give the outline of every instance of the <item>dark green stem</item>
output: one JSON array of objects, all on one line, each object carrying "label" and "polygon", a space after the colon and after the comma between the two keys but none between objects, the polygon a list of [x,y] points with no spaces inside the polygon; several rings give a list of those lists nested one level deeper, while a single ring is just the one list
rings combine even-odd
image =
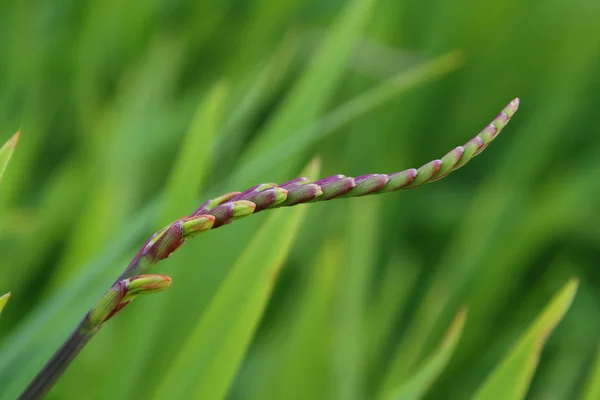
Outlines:
[{"label": "dark green stem", "polygon": [[[263,210],[342,198],[384,193],[417,187],[425,183],[437,181],[464,165],[488,146],[506,125],[518,108],[520,99],[513,99],[497,117],[476,136],[462,146],[458,146],[440,159],[432,161],[416,169],[411,169],[391,174],[370,174],[355,178],[338,175],[312,182],[306,178],[299,178],[281,185],[271,184],[257,185],[243,192],[232,192],[207,202],[189,216],[179,219],[156,233],[145,243],[129,265],[67,340],[42,369],[22,394],[20,399],[40,399],[48,392],[87,343],[100,329],[102,324],[128,304],[132,297],[126,298],[128,279],[147,273],[156,264],[167,257],[190,238],[202,232],[229,224],[235,220]],[[149,293],[166,288],[170,282],[170,278],[155,274],[160,278],[156,282],[169,282],[166,286],[157,286],[148,281],[145,287],[138,279],[138,289],[142,289]]]},{"label": "dark green stem", "polygon": [[36,376],[21,395],[19,400],[32,400],[43,399],[57,381],[64,373],[68,367],[99,329],[86,330],[84,326],[84,319],[59,349]]}]

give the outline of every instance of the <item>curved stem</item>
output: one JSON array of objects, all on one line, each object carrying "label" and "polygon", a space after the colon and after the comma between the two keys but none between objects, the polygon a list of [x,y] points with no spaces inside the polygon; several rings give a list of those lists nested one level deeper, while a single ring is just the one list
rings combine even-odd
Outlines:
[{"label": "curved stem", "polygon": [[498,135],[518,109],[520,99],[513,99],[498,116],[477,135],[462,146],[458,146],[440,159],[431,161],[417,169],[411,169],[391,174],[370,174],[355,178],[337,175],[312,182],[306,178],[299,178],[281,185],[271,184],[257,185],[243,192],[232,192],[210,200],[189,216],[179,219],[156,233],[149,238],[125,270],[90,312],[86,315],[77,328],[37,375],[21,395],[20,399],[39,399],[48,393],[57,380],[106,321],[127,305],[136,294],[151,293],[165,289],[170,283],[170,278],[154,274],[155,280],[137,280],[137,292],[126,298],[129,280],[146,273],[156,264],[167,257],[190,238],[202,232],[224,226],[236,220],[264,210],[307,203],[390,192],[402,189],[409,189],[438,180],[464,165],[484,150]]},{"label": "curved stem", "polygon": [[45,365],[19,397],[20,400],[33,400],[42,399],[47,394],[57,381],[64,373],[68,367],[99,329],[89,330],[84,330],[82,321],[60,348]]}]

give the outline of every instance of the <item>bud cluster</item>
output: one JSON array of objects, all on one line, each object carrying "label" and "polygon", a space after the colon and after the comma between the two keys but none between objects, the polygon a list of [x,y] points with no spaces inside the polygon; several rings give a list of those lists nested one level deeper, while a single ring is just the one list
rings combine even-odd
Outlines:
[{"label": "bud cluster", "polygon": [[103,323],[107,321],[133,301],[136,296],[143,294],[149,294],[159,292],[168,288],[171,284],[171,278],[164,275],[152,274],[154,275],[142,275],[120,280],[114,283],[112,287],[106,292],[92,309],[87,314],[82,325],[83,329],[91,331],[100,328]]},{"label": "bud cluster", "polygon": [[161,260],[167,257],[188,239],[202,232],[217,228],[249,215],[268,209],[291,206],[299,204],[331,200],[337,198],[357,197],[367,195],[391,192],[402,189],[411,189],[426,183],[437,181],[465,164],[485,149],[497,136],[519,107],[519,99],[513,99],[497,117],[476,136],[462,146],[458,146],[440,159],[431,161],[417,169],[409,169],[388,175],[384,174],[367,174],[355,178],[342,175],[335,175],[312,182],[307,178],[298,178],[280,185],[273,183],[255,185],[243,192],[232,192],[208,201],[189,216],[179,219],[155,234],[147,241],[127,269],[137,267],[136,271],[146,271]]}]

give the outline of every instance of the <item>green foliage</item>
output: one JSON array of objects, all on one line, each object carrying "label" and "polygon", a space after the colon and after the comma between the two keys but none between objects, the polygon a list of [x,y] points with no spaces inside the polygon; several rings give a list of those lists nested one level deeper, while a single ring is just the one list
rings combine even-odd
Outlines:
[{"label": "green foliage", "polygon": [[586,380],[586,385],[585,390],[580,398],[583,400],[592,400],[596,399],[600,397],[600,351],[598,351],[593,365],[590,371],[590,373]]},{"label": "green foliage", "polygon": [[478,391],[475,398],[480,400],[489,399],[522,399],[526,396],[531,380],[539,362],[542,350],[549,336],[561,320],[569,308],[577,290],[578,281],[570,281],[557,295],[514,346],[504,360],[500,362],[489,377]]},{"label": "green foliage", "polygon": [[1,296],[0,297],[0,313],[1,313],[4,307],[8,301],[10,297],[10,293],[7,293]]},{"label": "green foliage", "polygon": [[[209,199],[262,182],[281,183],[299,176],[301,167],[317,154],[323,162],[321,177],[342,173],[351,176],[398,171],[425,163],[477,134],[512,97],[522,98],[521,109],[495,144],[445,180],[413,190],[263,212],[190,241],[152,271],[174,279],[169,291],[137,299],[102,328],[47,398],[51,399],[142,399],[187,389],[191,398],[209,378],[204,363],[215,355],[231,354],[215,363],[218,396],[236,399],[362,399],[403,392],[435,399],[472,397],[497,370],[516,377],[530,398],[595,398],[598,391],[598,273],[600,174],[600,138],[595,132],[600,104],[597,75],[600,57],[600,10],[588,1],[400,2],[396,0],[204,2],[93,1],[60,0],[49,6],[0,1],[0,120],[1,144],[21,125],[26,133],[0,184],[0,293],[13,291],[0,319],[0,400],[15,398],[81,319],[113,283],[148,235]],[[580,280],[576,301],[545,344],[535,371],[501,364],[550,297],[573,276]],[[277,269],[282,269],[272,289],[264,289],[262,257],[277,257],[279,236],[263,237],[277,225],[292,224],[301,212],[307,212]],[[469,307],[468,319],[452,352],[444,336],[462,306]],[[248,273],[247,284],[240,283],[240,265]]]},{"label": "green foliage", "polygon": [[392,393],[384,398],[403,400],[418,399],[423,398],[424,396],[449,362],[459,340],[466,320],[466,310],[460,310],[456,316],[445,337],[436,352],[425,361],[423,366],[413,374],[410,380],[402,385]]},{"label": "green foliage", "polygon": [[19,131],[0,148],[0,181],[10,160],[18,142],[21,132]]},{"label": "green foliage", "polygon": [[[175,361],[167,371],[154,396],[158,399],[172,397],[186,397],[192,394],[194,398],[220,399],[225,397],[233,379],[247,351],[261,318],[300,223],[305,209],[300,207],[287,215],[280,210],[266,222],[232,268],[209,305],[203,317],[194,328]],[[316,178],[319,168],[314,165],[305,174]]]},{"label": "green foliage", "polygon": [[[18,142],[20,135],[20,130],[0,148],[0,181],[10,160]],[[10,292],[0,296],[0,314],[8,301],[10,297]]]}]

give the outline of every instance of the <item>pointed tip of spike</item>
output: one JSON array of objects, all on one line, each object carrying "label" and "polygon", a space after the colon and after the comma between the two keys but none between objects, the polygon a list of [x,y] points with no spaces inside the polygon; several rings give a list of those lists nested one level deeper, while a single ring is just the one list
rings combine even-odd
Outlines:
[{"label": "pointed tip of spike", "polygon": [[509,116],[507,117],[512,117],[514,114],[518,109],[520,105],[520,98],[516,97],[518,98],[513,99],[505,108],[503,112]]}]

